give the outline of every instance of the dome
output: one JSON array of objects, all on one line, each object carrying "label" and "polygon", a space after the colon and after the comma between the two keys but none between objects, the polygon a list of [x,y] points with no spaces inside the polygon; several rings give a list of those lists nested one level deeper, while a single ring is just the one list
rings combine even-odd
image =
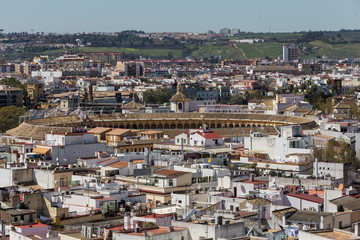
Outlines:
[{"label": "dome", "polygon": [[178,92],[170,99],[170,102],[190,102],[190,99],[183,94],[184,93]]}]

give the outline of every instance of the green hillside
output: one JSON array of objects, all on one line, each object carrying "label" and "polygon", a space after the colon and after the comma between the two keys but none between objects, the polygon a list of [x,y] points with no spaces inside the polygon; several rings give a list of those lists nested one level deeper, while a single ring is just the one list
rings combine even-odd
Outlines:
[{"label": "green hillside", "polygon": [[[275,59],[282,54],[282,43],[274,42],[262,42],[264,43],[244,44],[232,44],[230,43],[226,45],[210,45],[200,46],[199,49],[192,51],[191,55],[195,57],[208,57],[212,55],[217,56],[221,56],[222,59],[242,59],[263,58],[268,57]],[[360,58],[360,43],[349,43],[329,44],[318,40],[307,43],[307,45],[311,50],[308,55],[300,55],[302,59],[316,58],[316,57],[325,55],[332,59],[341,58]],[[148,49],[130,48],[104,47],[84,47],[82,48],[76,48],[69,51],[84,52],[118,52],[132,55],[138,57],[140,56],[154,58],[181,58],[182,50],[178,49],[158,48],[146,48]],[[60,54],[66,50],[58,49],[56,50],[51,50],[36,54],[55,55]]]},{"label": "green hillside", "polygon": [[264,42],[266,43],[242,44],[232,44],[221,46],[216,46],[210,45],[202,47],[199,49],[192,52],[193,56],[198,57],[204,57],[212,55],[216,56],[220,56],[224,59],[243,59],[260,58],[264,58],[267,56],[272,58],[276,58],[282,54],[282,44],[273,42]]},{"label": "green hillside", "polygon": [[[128,48],[106,47],[82,47],[84,48],[79,48],[73,49],[74,51],[79,52],[118,52],[128,54],[133,54],[137,56],[149,57],[160,58],[168,58],[170,55],[174,58],[180,58],[181,56],[182,51],[178,49],[165,49],[160,48],[148,49]],[[58,50],[51,50],[43,52],[43,54],[55,54],[64,52],[66,50],[60,50],[56,49]],[[70,51],[72,50],[68,50],[66,51]]]},{"label": "green hillside", "polygon": [[302,58],[314,58],[318,56],[322,56],[325,55],[329,57],[330,58],[359,58],[360,56],[360,43],[335,44],[328,44],[321,41],[313,41],[309,43],[309,45],[312,50],[310,55],[306,56],[302,56]]}]

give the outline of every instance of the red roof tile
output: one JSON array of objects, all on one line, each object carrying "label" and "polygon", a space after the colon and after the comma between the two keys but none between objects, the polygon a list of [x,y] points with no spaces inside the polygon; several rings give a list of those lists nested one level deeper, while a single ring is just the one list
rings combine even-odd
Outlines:
[{"label": "red roof tile", "polygon": [[19,225],[15,227],[22,228],[30,228],[45,227],[49,227],[50,229],[50,226],[45,224],[39,223],[35,223],[35,224]]},{"label": "red roof tile", "polygon": [[251,183],[256,185],[261,184],[269,183],[269,181],[264,181],[256,180],[252,181],[249,179],[245,180],[239,182],[246,183]]},{"label": "red roof tile", "polygon": [[181,171],[166,169],[162,170],[159,171],[153,173],[155,174],[162,175],[169,177],[178,177],[188,173],[190,172],[187,172]]},{"label": "red roof tile", "polygon": [[107,167],[117,168],[120,169],[128,166],[129,164],[129,162],[125,161],[117,161],[119,162],[112,163],[106,166]]},{"label": "red roof tile", "polygon": [[285,195],[293,197],[302,199],[308,201],[318,203],[323,203],[324,199],[314,195],[311,195],[302,193],[298,194],[292,193],[285,193]]},{"label": "red roof tile", "polygon": [[202,136],[207,139],[214,139],[223,138],[222,136],[214,132],[208,132],[206,133],[198,132],[193,133],[196,134],[196,133]]}]

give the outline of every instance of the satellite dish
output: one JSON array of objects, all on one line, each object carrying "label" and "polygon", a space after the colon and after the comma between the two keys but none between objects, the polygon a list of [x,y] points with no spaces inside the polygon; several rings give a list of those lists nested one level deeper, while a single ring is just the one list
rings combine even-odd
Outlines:
[{"label": "satellite dish", "polygon": [[344,184],[340,184],[338,188],[339,191],[342,191],[344,186],[342,185]]}]

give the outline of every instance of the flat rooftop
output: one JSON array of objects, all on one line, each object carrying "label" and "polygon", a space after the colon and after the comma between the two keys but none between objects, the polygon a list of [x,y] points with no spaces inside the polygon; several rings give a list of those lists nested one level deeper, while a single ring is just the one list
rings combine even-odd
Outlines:
[{"label": "flat rooftop", "polygon": [[353,239],[360,239],[360,237],[356,237],[353,233],[340,230],[336,229],[332,230],[327,230],[311,231],[310,232],[318,236],[330,239],[338,240]]}]

